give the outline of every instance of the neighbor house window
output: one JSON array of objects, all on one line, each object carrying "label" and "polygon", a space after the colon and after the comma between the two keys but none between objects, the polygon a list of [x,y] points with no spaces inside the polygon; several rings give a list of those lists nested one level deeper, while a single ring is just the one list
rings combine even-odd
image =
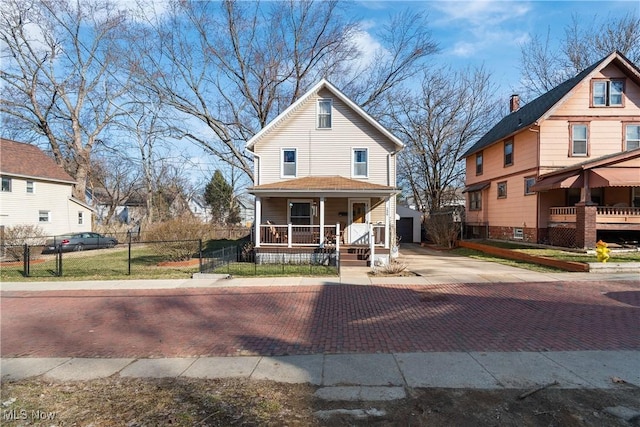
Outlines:
[{"label": "neighbor house window", "polygon": [[34,193],[34,182],[32,181],[26,181],[26,192],[29,193]]},{"label": "neighbor house window", "polygon": [[508,141],[504,143],[504,166],[509,166],[513,164],[513,141]]},{"label": "neighbor house window", "polygon": [[289,202],[289,222],[293,225],[308,225],[312,224],[312,217],[311,202],[306,200],[293,200]]},{"label": "neighbor house window", "polygon": [[588,126],[585,124],[571,124],[571,156],[588,156]]},{"label": "neighbor house window", "polygon": [[2,186],[1,191],[4,192],[11,192],[11,178],[5,177],[4,176],[1,178],[2,182]]},{"label": "neighbor house window", "polygon": [[84,223],[84,213],[82,211],[78,211],[78,225],[83,225]]},{"label": "neighbor house window", "polygon": [[515,239],[523,239],[524,235],[523,228],[514,228],[513,231],[514,232],[513,237]]},{"label": "neighbor house window", "polygon": [[475,191],[469,193],[469,202],[470,210],[478,210],[482,209],[482,195],[481,191]]},{"label": "neighbor house window", "polygon": [[497,182],[497,197],[500,198],[506,198],[507,196],[507,181]]},{"label": "neighbor house window", "polygon": [[332,99],[319,99],[318,102],[318,128],[329,129],[332,125]]},{"label": "neighbor house window", "polygon": [[634,124],[632,125],[626,125],[625,140],[625,150],[631,150],[640,148],[640,124]]},{"label": "neighbor house window", "polygon": [[476,175],[482,175],[483,171],[483,152],[481,152],[476,154]]},{"label": "neighbor house window", "polygon": [[43,223],[50,222],[51,218],[50,211],[44,210],[40,210],[39,213],[39,222]]},{"label": "neighbor house window", "polygon": [[524,194],[527,195],[531,195],[536,193],[530,188],[535,184],[537,178],[533,177],[526,177],[524,180]]},{"label": "neighbor house window", "polygon": [[358,148],[353,150],[353,177],[368,177],[368,150],[365,148]]},{"label": "neighbor house window", "polygon": [[624,80],[594,80],[592,83],[592,106],[596,107],[617,106],[623,106]]},{"label": "neighbor house window", "polygon": [[282,172],[281,170],[282,177],[296,177],[297,173],[297,154],[296,149],[283,149],[282,152]]}]

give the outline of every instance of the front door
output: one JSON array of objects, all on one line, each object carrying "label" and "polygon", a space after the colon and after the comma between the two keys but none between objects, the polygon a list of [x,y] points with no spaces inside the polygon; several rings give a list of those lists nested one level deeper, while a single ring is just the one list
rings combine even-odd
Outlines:
[{"label": "front door", "polygon": [[350,209],[349,212],[348,240],[349,244],[360,244],[364,245],[369,244],[368,234],[369,212],[369,199],[350,199],[349,204]]}]

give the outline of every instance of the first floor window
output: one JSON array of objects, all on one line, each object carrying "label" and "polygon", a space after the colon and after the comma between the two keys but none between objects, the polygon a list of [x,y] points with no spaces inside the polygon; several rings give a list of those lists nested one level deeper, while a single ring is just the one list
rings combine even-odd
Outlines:
[{"label": "first floor window", "polygon": [[291,201],[289,204],[289,210],[290,208],[289,217],[290,223],[293,225],[311,225],[311,203],[307,201]]},{"label": "first floor window", "polygon": [[572,124],[571,127],[571,156],[588,156],[588,129],[586,124]]},{"label": "first floor window", "polygon": [[501,182],[498,182],[497,187],[497,194],[498,198],[506,198],[507,196],[507,182],[505,181]]},{"label": "first floor window", "polygon": [[83,225],[84,223],[84,215],[82,211],[78,211],[78,225]]},{"label": "first floor window", "polygon": [[39,213],[39,222],[50,222],[50,211],[44,210],[40,210]]},{"label": "first floor window", "polygon": [[524,194],[527,195],[531,195],[536,193],[530,188],[535,184],[537,178],[533,177],[528,177],[524,179]]},{"label": "first floor window", "polygon": [[632,125],[626,125],[625,149],[626,150],[631,150],[640,148],[640,124],[634,124]]},{"label": "first floor window", "polygon": [[368,172],[367,149],[353,149],[353,177],[367,177]]},{"label": "first floor window", "polygon": [[470,205],[469,206],[470,210],[478,210],[482,209],[482,195],[481,191],[475,191],[469,193],[469,201]]},{"label": "first floor window", "polygon": [[297,172],[296,159],[296,149],[283,149],[282,154],[282,177],[295,177]]},{"label": "first floor window", "polygon": [[11,178],[5,177],[3,175],[2,180],[2,186],[1,191],[4,192],[11,192]]}]

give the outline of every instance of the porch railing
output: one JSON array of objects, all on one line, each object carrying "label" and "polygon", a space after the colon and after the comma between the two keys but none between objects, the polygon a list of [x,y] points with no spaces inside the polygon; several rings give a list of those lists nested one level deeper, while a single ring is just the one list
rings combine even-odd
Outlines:
[{"label": "porch railing", "polygon": [[[321,230],[319,225],[296,225],[290,224],[286,225],[264,224],[259,225],[260,234],[260,245],[297,246],[316,246],[320,245],[320,236]],[[339,223],[334,225],[324,225],[323,230],[323,243],[329,245],[338,245],[340,241],[341,232]]]},{"label": "porch railing", "polygon": [[[622,223],[627,222],[636,223],[640,223],[640,208],[635,207],[598,206],[596,209],[596,223]],[[550,216],[549,219],[552,222],[561,222],[572,223],[576,221],[576,207],[552,207],[549,211]]]}]

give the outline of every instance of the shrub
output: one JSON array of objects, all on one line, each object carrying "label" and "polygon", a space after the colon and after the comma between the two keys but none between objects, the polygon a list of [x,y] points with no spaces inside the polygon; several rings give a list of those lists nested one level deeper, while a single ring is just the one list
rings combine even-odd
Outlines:
[{"label": "shrub", "polygon": [[394,260],[390,262],[383,265],[380,269],[381,272],[386,275],[398,275],[402,273],[407,268],[407,264]]},{"label": "shrub", "polygon": [[190,259],[194,254],[198,252],[199,245],[199,241],[208,234],[208,226],[190,215],[185,215],[180,217],[163,222],[152,224],[146,231],[143,236],[145,241],[157,243],[150,245],[150,249],[165,260],[170,261],[184,261]]},{"label": "shrub", "polygon": [[[39,246],[44,245],[46,241],[46,237],[42,228],[36,225],[18,225],[11,227],[6,227],[4,233],[4,253],[11,259],[17,261],[22,261],[24,257],[24,251],[23,246],[26,244],[30,246]],[[33,250],[30,258],[34,258],[36,255]]]},{"label": "shrub", "polygon": [[430,239],[436,244],[443,247],[451,248],[455,247],[461,228],[461,222],[454,222],[452,212],[446,210],[439,212],[432,212],[424,222],[426,231]]}]

